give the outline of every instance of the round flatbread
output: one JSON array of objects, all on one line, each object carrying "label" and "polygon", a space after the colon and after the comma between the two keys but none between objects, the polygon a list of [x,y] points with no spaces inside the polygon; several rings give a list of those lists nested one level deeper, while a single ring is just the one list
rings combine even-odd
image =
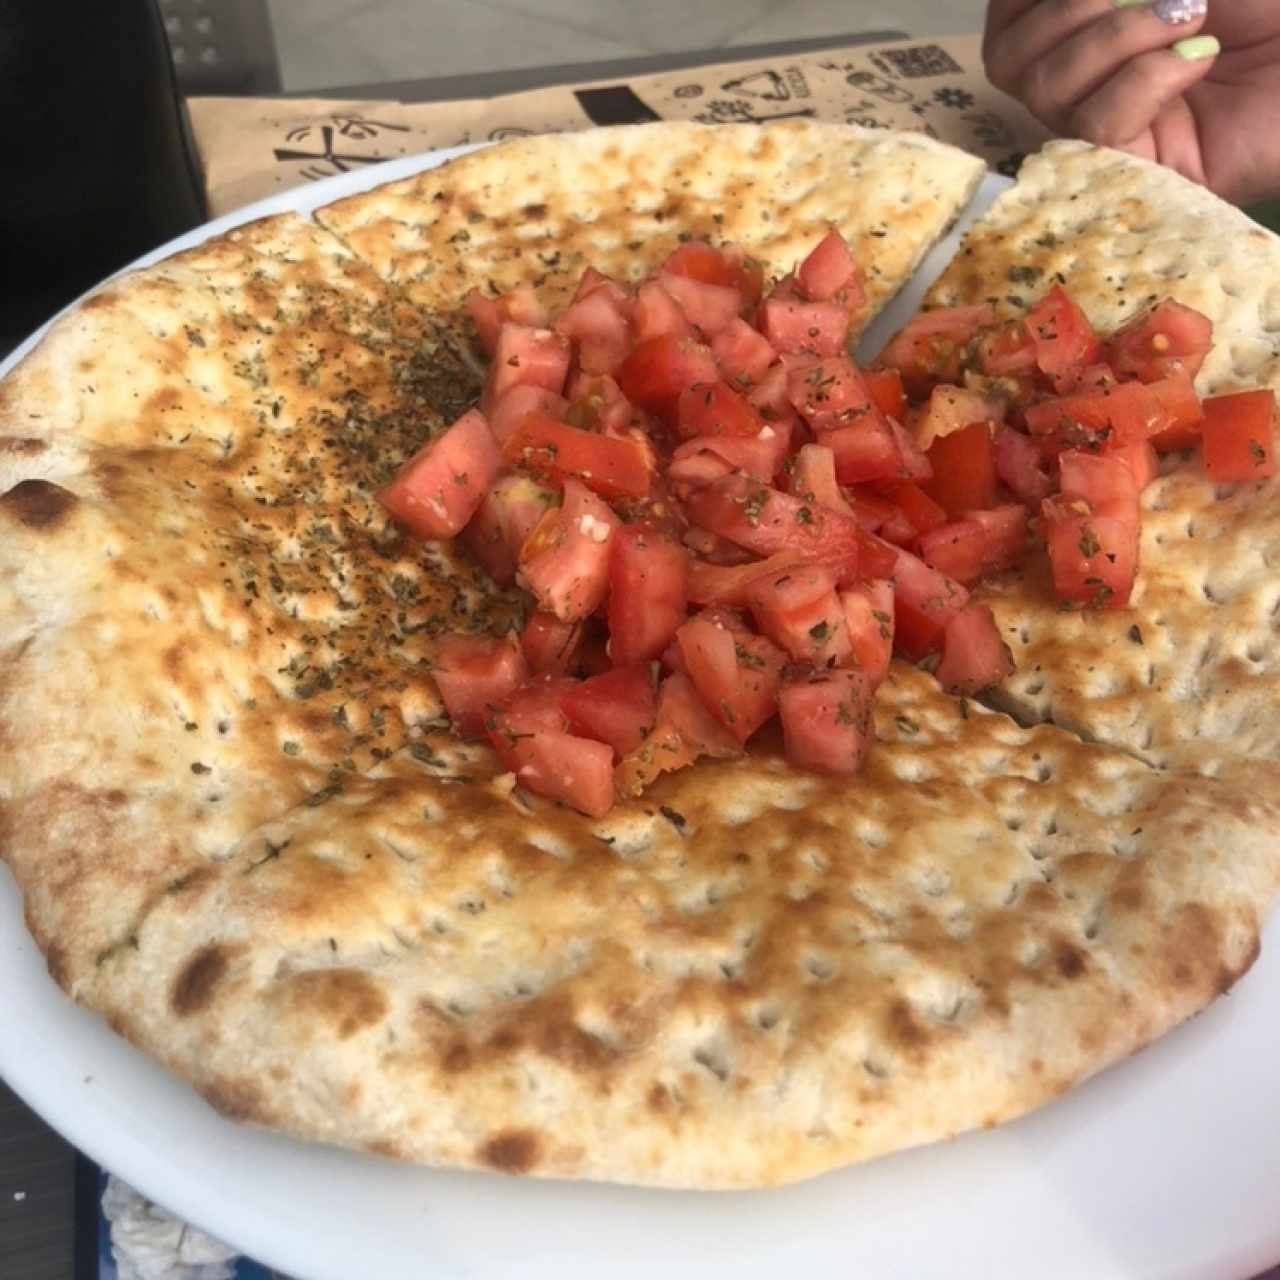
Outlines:
[{"label": "round flatbread", "polygon": [[253,224],[107,286],[62,320],[0,391],[0,848],[24,893],[29,924],[62,987],[233,1116],[317,1139],[437,1164],[697,1188],[774,1184],[1021,1114],[1160,1034],[1228,988],[1255,956],[1261,916],[1280,883],[1280,797],[1205,771],[944,696],[931,676],[896,663],[875,704],[879,743],[858,779],[836,782],[790,768],[769,740],[738,761],[699,763],[595,821],[523,794],[484,747],[458,744],[442,723],[429,663],[440,633],[500,626],[514,605],[457,551],[404,538],[371,498],[404,458],[476,394],[476,363],[455,313],[472,283],[534,283],[556,299],[585,264],[643,272],[683,233],[735,240],[781,272],[834,223],[860,248],[882,306],[968,199],[979,174],[972,159],[921,138],[794,123],[770,129],[649,126],[509,144],[321,212],[322,227],[290,215]]}]

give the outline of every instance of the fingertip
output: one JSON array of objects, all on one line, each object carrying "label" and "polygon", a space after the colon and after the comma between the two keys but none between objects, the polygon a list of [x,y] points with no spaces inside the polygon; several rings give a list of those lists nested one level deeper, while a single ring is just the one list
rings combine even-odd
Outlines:
[{"label": "fingertip", "polygon": [[1214,35],[1198,35],[1180,40],[1171,46],[1171,52],[1185,62],[1198,62],[1214,59],[1221,51],[1220,41]]}]

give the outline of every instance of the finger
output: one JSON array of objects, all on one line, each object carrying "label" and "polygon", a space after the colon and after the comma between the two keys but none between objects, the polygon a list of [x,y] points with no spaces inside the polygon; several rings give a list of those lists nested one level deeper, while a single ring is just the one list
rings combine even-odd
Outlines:
[{"label": "finger", "polygon": [[1019,94],[1019,84],[1034,64],[1100,19],[1106,17],[1119,18],[1136,16],[1142,23],[1150,20],[1177,28],[1191,19],[1201,21],[1207,8],[1207,0],[1151,0],[1147,4],[1135,0],[1039,0],[1003,29],[983,51],[988,76],[997,87],[1015,95]]},{"label": "finger", "polygon": [[1030,65],[1016,87],[1018,97],[1042,121],[1060,132],[1074,105],[1088,97],[1119,72],[1124,65],[1152,51],[1166,49],[1198,32],[1206,20],[1203,12],[1173,26],[1160,18],[1148,7],[1115,9],[1099,18]]},{"label": "finger", "polygon": [[1004,30],[1036,4],[1040,0],[990,0],[986,11],[982,47],[982,52],[984,59],[992,42],[998,38]]},{"label": "finger", "polygon": [[1135,58],[1073,108],[1067,121],[1069,133],[1100,145],[1123,147],[1147,131],[1164,108],[1184,94],[1207,75],[1220,48],[1215,37],[1202,36],[1181,42],[1172,49],[1154,51]]}]

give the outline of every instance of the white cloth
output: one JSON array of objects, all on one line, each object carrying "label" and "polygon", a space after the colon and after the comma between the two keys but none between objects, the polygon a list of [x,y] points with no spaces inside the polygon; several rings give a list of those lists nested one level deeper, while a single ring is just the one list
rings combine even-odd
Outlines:
[{"label": "white cloth", "polygon": [[231,1280],[236,1251],[198,1230],[183,1223],[141,1195],[114,1175],[110,1175],[102,1200],[103,1211],[110,1225],[112,1249],[120,1280]]}]

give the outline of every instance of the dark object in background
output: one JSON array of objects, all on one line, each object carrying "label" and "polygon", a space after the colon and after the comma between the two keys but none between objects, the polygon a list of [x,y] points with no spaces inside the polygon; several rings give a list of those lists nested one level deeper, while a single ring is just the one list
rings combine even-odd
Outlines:
[{"label": "dark object in background", "polygon": [[45,0],[0,0],[0,126],[4,127],[0,166],[0,340],[20,338],[93,283],[150,249],[206,220],[206,209],[200,172],[186,124],[156,0],[116,0],[60,4]]},{"label": "dark object in background", "polygon": [[272,28],[265,0],[160,0],[160,8],[181,92],[186,97],[202,95],[229,96],[270,96],[280,93],[281,83]]}]

